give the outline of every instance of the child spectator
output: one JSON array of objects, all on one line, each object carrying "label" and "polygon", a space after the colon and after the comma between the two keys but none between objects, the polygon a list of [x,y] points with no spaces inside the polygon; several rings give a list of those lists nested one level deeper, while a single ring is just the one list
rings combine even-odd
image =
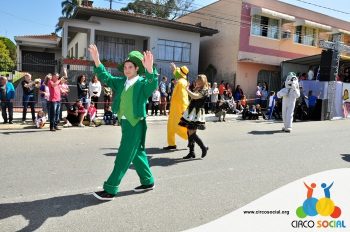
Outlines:
[{"label": "child spectator", "polygon": [[243,108],[242,113],[242,119],[244,120],[249,119],[250,116],[249,105],[247,105]]},{"label": "child spectator", "polygon": [[274,91],[271,91],[269,97],[269,104],[268,111],[267,115],[268,113],[268,118],[269,120],[272,119],[272,115],[275,119],[280,119],[281,117],[279,113],[279,112],[276,101],[277,101],[277,96],[276,96]]},{"label": "child spectator", "polygon": [[104,114],[103,120],[104,120],[105,125],[116,125],[117,123],[117,119],[114,115],[111,109],[111,106],[109,106],[106,110]]},{"label": "child spectator", "polygon": [[258,120],[258,114],[256,110],[256,106],[254,105],[253,104],[250,110],[249,120]]},{"label": "child spectator", "polygon": [[158,89],[157,89],[153,92],[152,97],[152,109],[151,113],[152,117],[154,114],[154,112],[157,117],[159,107],[160,99],[160,93]]},{"label": "child spectator", "polygon": [[237,106],[238,104],[238,109],[240,110],[246,108],[247,104],[247,99],[245,95],[242,95],[242,97],[240,101],[239,99]]},{"label": "child spectator", "polygon": [[75,104],[71,105],[67,112],[67,116],[68,117],[64,118],[65,123],[64,127],[70,127],[74,125],[76,125],[80,127],[84,127],[85,126],[81,123],[83,122],[86,111],[80,99],[78,99]]},{"label": "child spectator", "polygon": [[262,111],[261,105],[259,104],[256,105],[256,110],[258,117],[260,116],[264,117],[262,118],[266,120],[267,119],[265,115]]},{"label": "child spectator", "polygon": [[218,117],[218,121],[221,122],[221,115],[223,117],[222,121],[226,122],[225,121],[225,117],[227,112],[228,106],[227,102],[223,101],[224,100],[221,100],[217,101],[215,112],[215,116]]},{"label": "child spectator", "polygon": [[47,120],[45,114],[41,109],[37,114],[35,121],[36,127],[36,128],[40,129],[44,127]]},{"label": "child spectator", "polygon": [[92,101],[88,109],[87,114],[87,120],[89,120],[89,125],[90,127],[95,126],[96,126],[96,119],[97,109],[95,107],[95,103],[93,102]]}]

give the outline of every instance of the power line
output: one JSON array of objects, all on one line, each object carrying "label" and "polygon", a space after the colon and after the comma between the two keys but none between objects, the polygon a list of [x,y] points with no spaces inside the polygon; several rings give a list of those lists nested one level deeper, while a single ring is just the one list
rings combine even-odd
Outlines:
[{"label": "power line", "polygon": [[340,13],[350,15],[350,13],[348,12],[343,11],[328,7],[312,3],[302,0],[295,0],[306,4],[307,4],[321,8],[329,10]]},{"label": "power line", "polygon": [[35,23],[34,24],[43,26],[52,28],[52,26],[40,23],[30,19],[21,17],[22,16],[12,14],[8,12],[1,10],[0,11],[1,12],[4,14],[14,17],[16,19],[24,21],[31,23]]}]

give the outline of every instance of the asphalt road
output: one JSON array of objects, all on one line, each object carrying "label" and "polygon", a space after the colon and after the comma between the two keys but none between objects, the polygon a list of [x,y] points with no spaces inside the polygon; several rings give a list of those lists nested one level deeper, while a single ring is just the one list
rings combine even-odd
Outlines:
[{"label": "asphalt road", "polygon": [[265,121],[246,121],[235,120],[223,123],[207,122],[207,130],[198,132],[210,149],[206,158],[187,161],[180,159],[187,154],[185,141],[178,141],[178,151],[165,152],[159,148],[166,146],[166,122],[153,122],[149,124],[148,136],[146,144],[151,166],[156,179],[156,189],[147,193],[135,194],[131,190],[140,184],[136,173],[131,167],[122,181],[118,197],[112,202],[101,202],[94,198],[90,193],[99,189],[111,171],[120,139],[120,127],[106,126],[95,128],[71,128],[53,133],[46,130],[0,130],[0,174],[1,178],[0,193],[0,231],[163,231],[179,231],[195,227],[218,218],[290,182],[308,175],[329,169],[350,167],[350,150],[349,146],[350,132],[350,120],[296,123],[291,134],[280,132],[282,124]]}]

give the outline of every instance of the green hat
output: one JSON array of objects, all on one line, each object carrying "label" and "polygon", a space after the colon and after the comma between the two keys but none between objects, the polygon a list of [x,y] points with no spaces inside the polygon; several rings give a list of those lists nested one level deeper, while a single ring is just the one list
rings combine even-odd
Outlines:
[{"label": "green hat", "polygon": [[144,57],[142,53],[138,51],[131,51],[128,55],[127,59],[120,65],[119,64],[118,70],[122,72],[123,72],[124,68],[124,64],[126,61],[130,61],[136,65],[139,68],[138,73],[140,75],[145,73],[145,69],[142,63],[142,61]]}]

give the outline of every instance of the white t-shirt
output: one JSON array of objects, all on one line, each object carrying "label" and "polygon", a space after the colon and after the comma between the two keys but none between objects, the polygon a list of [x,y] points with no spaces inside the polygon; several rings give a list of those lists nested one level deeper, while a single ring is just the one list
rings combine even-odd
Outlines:
[{"label": "white t-shirt", "polygon": [[160,92],[157,90],[153,92],[152,97],[152,101],[155,102],[159,102],[160,100]]},{"label": "white t-shirt", "polygon": [[218,100],[218,96],[219,92],[218,88],[212,88],[211,101],[212,102],[217,102]]}]

